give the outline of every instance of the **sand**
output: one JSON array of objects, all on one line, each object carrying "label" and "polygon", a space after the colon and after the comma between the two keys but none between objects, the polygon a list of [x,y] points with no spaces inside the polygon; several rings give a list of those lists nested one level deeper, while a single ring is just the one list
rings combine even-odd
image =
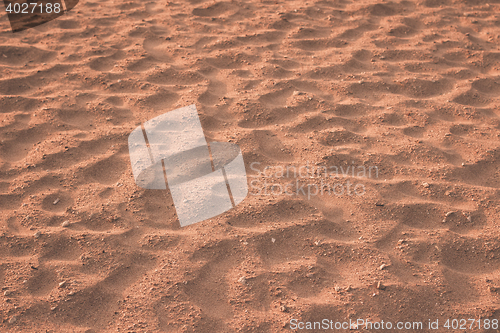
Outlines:
[{"label": "sand", "polygon": [[[0,18],[0,332],[290,332],[298,322],[365,320],[391,322],[422,321],[426,332],[429,321],[439,320],[438,332],[452,332],[443,327],[447,319],[500,319],[500,244],[497,224],[500,180],[499,119],[500,2],[491,0],[359,1],[94,1],[82,0],[72,11],[49,23],[13,34],[4,11]],[[163,113],[195,103],[208,141],[236,142],[243,151],[250,193],[238,207],[209,220],[181,228],[169,192],[141,189],[134,183],[127,146],[127,135],[143,122]],[[279,174],[292,169],[315,170],[355,167],[356,174]],[[373,167],[379,173],[368,175],[356,172]],[[474,323],[476,332],[494,331]],[[363,332],[362,327],[351,327],[350,332]],[[353,186],[347,194],[347,181]]]}]

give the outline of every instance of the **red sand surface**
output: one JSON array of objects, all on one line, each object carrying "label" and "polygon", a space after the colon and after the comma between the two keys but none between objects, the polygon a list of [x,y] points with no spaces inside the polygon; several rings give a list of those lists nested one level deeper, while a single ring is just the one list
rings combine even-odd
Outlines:
[{"label": "red sand surface", "polygon": [[[453,332],[442,327],[447,319],[500,319],[499,163],[500,3],[492,0],[358,1],[140,1],[82,0],[71,12],[49,23],[13,34],[1,4],[0,31],[0,332],[291,332],[291,321],[340,321],[362,319],[387,322],[440,320],[438,332]],[[180,229],[170,194],[165,191],[140,189],[133,181],[126,138],[135,127],[153,117],[189,104],[196,104],[208,140],[237,142],[243,152],[250,182],[275,184],[273,194],[251,186],[249,195],[238,207],[210,220]],[[377,166],[378,177],[340,176],[334,181],[364,185],[364,195],[280,193],[279,186],[298,180],[291,175],[283,178],[271,171],[306,164],[312,166]],[[320,175],[299,178],[307,184],[322,185]],[[253,161],[256,170],[272,167],[263,175],[249,167]],[[474,332],[498,332],[476,327]]]}]

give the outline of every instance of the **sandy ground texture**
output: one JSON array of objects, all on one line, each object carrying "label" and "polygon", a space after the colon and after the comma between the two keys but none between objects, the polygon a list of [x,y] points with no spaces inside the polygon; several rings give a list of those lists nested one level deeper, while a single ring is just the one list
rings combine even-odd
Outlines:
[{"label": "sandy ground texture", "polygon": [[[442,327],[449,319],[500,319],[499,163],[500,2],[491,0],[360,1],[138,1],[82,0],[70,13],[42,26],[13,34],[1,4],[0,38],[0,332],[290,332],[295,322],[327,320],[422,321],[427,332],[428,320],[439,320],[439,332],[465,331]],[[134,184],[127,146],[127,135],[144,121],[191,103],[196,105],[208,140],[237,143],[243,151],[250,189],[248,197],[234,209],[209,220],[181,229],[168,191],[141,189]],[[280,174],[280,170],[309,166],[309,175]],[[357,171],[323,175],[321,167]],[[378,174],[357,174],[362,168],[377,167]],[[472,332],[498,332],[481,326],[475,322]],[[350,332],[368,331],[353,327]]]}]

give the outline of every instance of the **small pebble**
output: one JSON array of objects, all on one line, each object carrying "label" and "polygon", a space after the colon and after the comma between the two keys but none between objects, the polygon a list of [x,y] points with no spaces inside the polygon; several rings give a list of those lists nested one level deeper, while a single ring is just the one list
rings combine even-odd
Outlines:
[{"label": "small pebble", "polygon": [[9,290],[5,290],[4,292],[4,296],[8,296],[12,294],[13,293]]},{"label": "small pebble", "polygon": [[246,284],[247,282],[247,281],[246,277],[243,276],[239,278],[238,281],[238,282],[242,284]]},{"label": "small pebble", "polygon": [[288,308],[284,305],[283,304],[280,308],[281,312],[288,312]]},{"label": "small pebble", "polygon": [[60,198],[57,198],[53,203],[53,205],[55,205],[60,202]]},{"label": "small pebble", "polygon": [[59,283],[59,288],[62,288],[66,286],[66,281],[63,281]]},{"label": "small pebble", "polygon": [[425,182],[421,185],[425,188],[429,188],[430,186],[430,184],[426,182]]},{"label": "small pebble", "polygon": [[276,239],[275,238],[271,238],[272,243],[275,243]]},{"label": "small pebble", "polygon": [[9,319],[9,324],[14,324],[17,320],[17,316],[14,316]]},{"label": "small pebble", "polygon": [[69,227],[70,223],[69,221],[65,221],[62,223],[62,227]]},{"label": "small pebble", "polygon": [[379,268],[379,270],[382,270],[388,266],[386,264],[382,264]]},{"label": "small pebble", "polygon": [[39,238],[41,236],[41,232],[40,231],[36,231],[38,232],[35,232],[34,236],[35,238]]},{"label": "small pebble", "polygon": [[383,290],[384,288],[385,290],[385,286],[380,282],[382,281],[378,281],[377,285],[377,289]]}]

